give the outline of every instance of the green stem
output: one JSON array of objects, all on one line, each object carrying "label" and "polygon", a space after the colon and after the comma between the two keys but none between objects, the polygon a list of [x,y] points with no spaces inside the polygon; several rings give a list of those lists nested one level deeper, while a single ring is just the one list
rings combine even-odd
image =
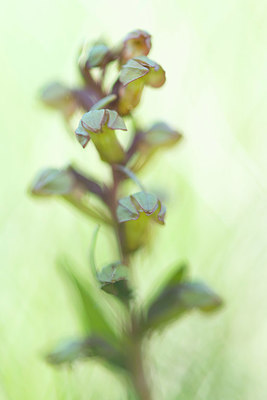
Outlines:
[{"label": "green stem", "polygon": [[[138,320],[136,317],[135,310],[129,308],[131,323],[130,332],[128,332],[130,340],[129,344],[130,348],[129,367],[131,380],[137,395],[140,400],[152,400],[152,396],[146,378],[142,348],[142,339],[139,333]],[[129,260],[128,255],[124,253],[123,249],[121,232],[120,232],[116,216],[116,210],[118,202],[118,191],[119,185],[122,179],[121,174],[117,173],[116,168],[118,170],[117,166],[112,166],[113,180],[113,184],[110,190],[110,202],[109,206],[115,222],[114,224],[114,228],[118,245],[122,259],[122,261],[125,265],[129,265]]]},{"label": "green stem", "polygon": [[131,377],[136,393],[140,400],[152,400],[152,396],[146,377],[145,369],[144,364],[144,358],[142,346],[142,339],[138,333],[138,328],[136,329],[136,320],[133,310],[131,316],[132,321],[131,344],[131,349],[129,366],[131,373]]}]

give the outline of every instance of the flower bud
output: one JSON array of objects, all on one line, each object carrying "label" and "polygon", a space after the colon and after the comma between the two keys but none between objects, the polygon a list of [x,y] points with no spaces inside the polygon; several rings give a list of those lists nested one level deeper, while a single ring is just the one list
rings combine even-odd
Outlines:
[{"label": "flower bud", "polygon": [[108,293],[118,297],[122,300],[128,300],[131,296],[131,290],[128,285],[129,272],[129,268],[119,263],[113,263],[104,267],[98,275],[98,280],[101,285],[101,289]]},{"label": "flower bud", "polygon": [[67,167],[68,168],[60,169],[50,168],[43,171],[38,175],[30,190],[32,194],[41,197],[55,197],[63,199],[80,211],[91,218],[109,225],[113,224],[108,215],[91,202],[89,194],[93,194],[97,196],[101,199],[103,199],[103,191],[101,186],[93,180],[81,174],[71,166]]},{"label": "flower bud", "polygon": [[126,131],[127,129],[123,120],[116,111],[104,109],[100,110],[93,110],[84,114],[75,133],[77,138],[81,145],[85,148],[91,138],[96,147],[102,160],[109,163],[119,163],[123,161],[125,157],[125,153],[117,139],[114,130],[122,130]]},{"label": "flower bud", "polygon": [[160,123],[156,123],[146,132],[145,132],[143,140],[141,144],[145,145],[144,146],[152,148],[153,147],[155,148],[170,147],[177,143],[182,137],[181,133],[178,132],[169,127],[166,123],[162,122],[158,122]]},{"label": "flower bud", "polygon": [[121,54],[121,64],[125,64],[129,59],[142,55],[147,55],[149,52],[151,48],[151,35],[145,31],[141,30],[137,30],[130,32],[125,38],[123,42],[123,48]]},{"label": "flower bud", "polygon": [[117,208],[117,217],[119,224],[121,224],[124,251],[128,253],[136,250],[147,242],[149,237],[151,220],[163,225],[166,209],[159,199],[153,194],[144,192],[139,192],[135,194],[121,199]]},{"label": "flower bud", "polygon": [[122,85],[120,87],[118,91],[119,97],[118,106],[118,110],[121,115],[126,115],[139,104],[143,89],[145,85],[157,88],[161,86],[165,83],[165,72],[161,66],[144,56],[140,56],[129,60],[122,68],[119,79]]},{"label": "flower bud", "polygon": [[160,122],[155,124],[147,131],[141,133],[137,143],[136,150],[133,158],[130,163],[131,165],[131,169],[135,172],[139,171],[150,159],[154,154],[162,149],[167,148],[174,146],[177,142],[181,140],[182,134],[170,128],[166,123]]},{"label": "flower bud", "polygon": [[41,172],[35,181],[33,185],[31,190],[34,195],[43,196],[52,196],[57,195],[57,196],[70,194],[73,190],[75,186],[75,181],[73,176],[68,169],[63,169],[61,170],[53,168],[49,168]]},{"label": "flower bud", "polygon": [[101,43],[93,46],[90,51],[88,56],[87,63],[86,63],[88,68],[101,67],[103,67],[105,59],[107,56],[109,52],[109,48],[104,44],[101,44]]},{"label": "flower bud", "polygon": [[67,119],[73,114],[77,107],[76,102],[72,94],[71,90],[59,83],[56,82],[49,85],[42,91],[41,98],[44,103],[48,106],[55,109],[60,110]]}]

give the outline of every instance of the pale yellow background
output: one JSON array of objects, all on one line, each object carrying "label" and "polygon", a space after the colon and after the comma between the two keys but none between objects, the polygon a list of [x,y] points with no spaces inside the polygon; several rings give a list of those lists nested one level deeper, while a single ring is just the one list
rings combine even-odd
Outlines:
[{"label": "pale yellow background", "polygon": [[[185,139],[181,146],[157,158],[154,163],[141,177],[148,187],[166,191],[168,195],[167,205],[169,209],[166,227],[157,231],[157,241],[148,254],[135,257],[142,297],[176,260],[189,259],[193,276],[204,279],[224,297],[226,305],[223,311],[210,318],[193,314],[153,341],[151,348],[156,399],[181,400],[264,400],[267,392],[266,366],[267,360],[267,279],[266,144],[266,32],[267,9],[265,0],[194,0],[74,1],[53,0],[39,1],[5,1],[1,8],[1,62],[0,66],[1,108],[1,135],[0,158],[1,167],[0,254],[0,400],[125,399],[125,392],[120,382],[94,363],[69,370],[56,371],[42,362],[42,354],[59,339],[76,334],[79,330],[71,298],[54,266],[58,255],[66,254],[73,257],[81,268],[88,268],[88,246],[94,225],[61,203],[33,201],[27,194],[27,189],[36,171],[43,167],[65,165],[70,159],[98,174],[105,173],[92,149],[84,151],[66,133],[60,117],[43,109],[38,101],[38,91],[43,84],[55,79],[73,83],[77,77],[75,60],[80,42],[105,37],[115,44],[130,30],[140,28],[148,30],[153,36],[152,58],[161,63],[167,71],[167,83],[160,91],[147,89],[137,114],[146,126],[161,118],[184,132]],[[108,234],[103,232],[98,239],[104,248],[98,259],[100,266],[114,255],[112,245],[108,245]]]}]

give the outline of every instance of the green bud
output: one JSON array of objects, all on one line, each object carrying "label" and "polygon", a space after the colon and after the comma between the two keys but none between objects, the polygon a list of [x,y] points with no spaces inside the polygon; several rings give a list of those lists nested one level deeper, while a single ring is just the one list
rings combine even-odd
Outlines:
[{"label": "green bud", "polygon": [[70,166],[64,169],[60,169],[50,168],[43,171],[36,178],[30,190],[33,195],[41,197],[57,197],[63,199],[80,211],[91,218],[109,225],[113,223],[103,210],[100,210],[89,201],[88,194],[94,194],[101,198],[102,198],[102,189],[100,185],[93,180],[82,175]]},{"label": "green bud", "polygon": [[61,170],[52,168],[45,170],[41,172],[33,184],[31,191],[34,195],[43,196],[55,196],[66,195],[70,194],[73,190],[75,186],[75,181],[73,175],[66,169]]},{"label": "green bud", "polygon": [[122,237],[124,238],[123,247],[126,252],[131,252],[136,250],[147,242],[149,236],[151,220],[163,225],[166,209],[159,199],[153,194],[144,192],[139,192],[135,194],[121,199],[117,208],[117,218],[119,223],[122,224],[121,228],[123,231]]},{"label": "green bud", "polygon": [[117,139],[114,131],[117,130],[128,130],[127,129],[123,120],[116,111],[104,109],[102,110],[93,110],[84,114],[75,133],[78,140],[83,147],[85,148],[91,138],[97,149],[102,160],[109,163],[119,163],[123,161],[125,157],[125,153]]},{"label": "green bud", "polygon": [[137,30],[130,32],[125,38],[123,42],[123,48],[121,54],[121,64],[125,64],[129,59],[142,55],[147,55],[149,52],[151,48],[151,36],[148,32],[141,30]]},{"label": "green bud", "polygon": [[108,293],[113,295],[119,298],[124,301],[124,300],[128,301],[131,296],[131,291],[128,286],[128,279],[129,271],[128,267],[124,266],[119,263],[112,263],[103,268],[102,271],[98,275],[98,279],[101,285],[101,289]]},{"label": "green bud", "polygon": [[109,52],[109,48],[104,44],[102,43],[103,44],[99,43],[101,44],[97,44],[92,47],[89,53],[87,61],[87,66],[88,68],[101,67],[104,65],[105,58],[106,58]]},{"label": "green bud", "polygon": [[182,137],[182,135],[178,132],[169,127],[166,123],[161,122],[155,124],[144,134],[144,138],[141,144],[142,145],[146,147],[153,148],[151,147],[155,148],[170,147],[176,144]]},{"label": "green bud", "polygon": [[167,124],[161,122],[153,125],[149,130],[142,133],[138,142],[137,147],[137,151],[134,158],[131,162],[131,169],[135,172],[139,171],[150,159],[155,153],[165,148],[169,148],[175,145],[182,137],[181,133],[170,128]]},{"label": "green bud", "polygon": [[45,88],[44,88],[41,94],[41,98],[44,103],[48,106],[55,109],[60,110],[67,119],[73,114],[76,109],[77,105],[73,96],[71,90],[59,83],[52,83]]}]

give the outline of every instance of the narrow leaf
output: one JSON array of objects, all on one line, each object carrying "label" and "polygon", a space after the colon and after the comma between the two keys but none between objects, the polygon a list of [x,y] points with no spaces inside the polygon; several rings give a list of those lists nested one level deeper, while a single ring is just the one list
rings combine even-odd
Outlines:
[{"label": "narrow leaf", "polygon": [[93,236],[91,241],[90,252],[90,264],[93,275],[97,281],[97,271],[95,259],[95,252],[97,237],[100,228],[100,224],[99,226],[98,224],[93,233]]},{"label": "narrow leaf", "polygon": [[222,301],[219,296],[215,293],[206,285],[200,282],[182,282],[175,285],[175,281],[183,278],[178,274],[169,281],[167,287],[164,288],[160,295],[156,298],[148,309],[146,325],[147,328],[157,328],[165,326],[185,313],[195,309],[197,309],[203,312],[211,312],[217,310],[222,305]]},{"label": "narrow leaf", "polygon": [[70,364],[77,361],[85,360],[89,358],[96,358],[103,361],[107,362],[113,366],[122,368],[126,368],[125,355],[116,348],[102,338],[97,336],[90,336],[83,338],[79,339],[67,340],[61,343],[51,352],[47,355],[46,359],[50,364],[55,365]]},{"label": "narrow leaf", "polygon": [[62,264],[61,262],[61,269],[71,284],[76,294],[77,298],[79,302],[79,308],[81,316],[82,323],[84,328],[86,332],[92,332],[93,334],[97,334],[104,337],[108,340],[114,340],[116,337],[116,335],[105,314],[105,313],[99,303],[97,294],[92,286],[88,283],[74,274],[66,263]]}]

